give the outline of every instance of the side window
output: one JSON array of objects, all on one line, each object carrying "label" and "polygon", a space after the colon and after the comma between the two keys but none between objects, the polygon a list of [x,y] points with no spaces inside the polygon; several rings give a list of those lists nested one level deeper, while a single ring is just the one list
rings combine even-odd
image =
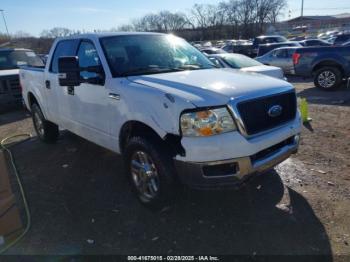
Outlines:
[{"label": "side window", "polygon": [[53,58],[51,62],[50,68],[50,72],[54,73],[58,73],[58,58],[64,56],[73,56],[75,55],[78,42],[77,40],[61,40],[56,46],[56,48],[54,52]]},{"label": "side window", "polygon": [[[92,42],[86,41],[82,41],[79,47],[78,53],[77,55],[79,58],[79,66],[82,67],[94,67],[99,66],[101,65],[100,60],[95,47]],[[86,79],[91,78],[98,77],[98,73],[83,71],[80,73],[82,78]]]},{"label": "side window", "polygon": [[275,55],[275,57],[280,58],[285,58],[286,56],[286,50],[276,50]]}]

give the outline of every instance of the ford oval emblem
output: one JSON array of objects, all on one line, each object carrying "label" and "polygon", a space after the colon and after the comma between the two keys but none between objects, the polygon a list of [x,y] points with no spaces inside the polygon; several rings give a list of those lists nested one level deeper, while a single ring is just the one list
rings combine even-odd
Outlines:
[{"label": "ford oval emblem", "polygon": [[277,117],[281,115],[282,113],[282,108],[283,110],[282,106],[278,105],[273,105],[273,106],[269,108],[268,112],[267,112],[270,117]]}]

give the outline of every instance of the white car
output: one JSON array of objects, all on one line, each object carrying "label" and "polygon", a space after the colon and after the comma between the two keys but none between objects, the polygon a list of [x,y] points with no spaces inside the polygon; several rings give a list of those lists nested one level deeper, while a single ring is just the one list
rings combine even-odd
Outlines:
[{"label": "white car", "polygon": [[110,34],[88,34],[56,39],[51,49],[45,69],[34,68],[20,69],[20,77],[26,106],[31,111],[38,138],[47,143],[55,142],[59,134],[59,127],[70,131],[101,146],[120,154],[124,157],[126,173],[139,200],[148,207],[159,208],[176,192],[176,181],[201,189],[241,185],[247,178],[270,169],[297,151],[301,126],[300,116],[298,112],[294,87],[285,81],[261,75],[216,68],[208,58],[184,40],[171,35],[151,33],[114,33]]},{"label": "white car", "polygon": [[211,61],[215,63],[218,67],[225,68],[231,68],[239,70],[245,72],[251,72],[258,73],[273,77],[284,80],[286,80],[282,69],[278,67],[265,65],[255,60],[244,55],[232,53],[227,53],[225,54],[213,54],[208,56]]}]

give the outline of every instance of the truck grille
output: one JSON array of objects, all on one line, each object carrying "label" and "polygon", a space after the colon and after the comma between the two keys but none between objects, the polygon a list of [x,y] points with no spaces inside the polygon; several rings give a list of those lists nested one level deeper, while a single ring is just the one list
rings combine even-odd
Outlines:
[{"label": "truck grille", "polygon": [[19,79],[17,76],[16,78],[10,79],[8,81],[9,87],[10,85],[11,90],[16,91],[20,91],[20,84]]},{"label": "truck grille", "polygon": [[[238,103],[237,108],[239,112],[244,124],[248,135],[252,135],[266,130],[271,129],[294,119],[296,114],[296,94],[293,92],[289,92],[287,93],[279,94],[271,96],[259,98]],[[278,105],[282,107],[281,114],[274,117],[270,116],[268,112],[272,107]]]}]

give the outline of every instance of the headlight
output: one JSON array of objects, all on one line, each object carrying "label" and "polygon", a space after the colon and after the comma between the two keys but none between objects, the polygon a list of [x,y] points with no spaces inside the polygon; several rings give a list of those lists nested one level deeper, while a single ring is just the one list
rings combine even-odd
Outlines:
[{"label": "headlight", "polygon": [[236,130],[236,126],[234,122],[232,117],[225,106],[221,108],[211,109],[202,111],[190,112],[182,114],[180,118],[181,128],[183,136],[209,136],[219,134]]}]

